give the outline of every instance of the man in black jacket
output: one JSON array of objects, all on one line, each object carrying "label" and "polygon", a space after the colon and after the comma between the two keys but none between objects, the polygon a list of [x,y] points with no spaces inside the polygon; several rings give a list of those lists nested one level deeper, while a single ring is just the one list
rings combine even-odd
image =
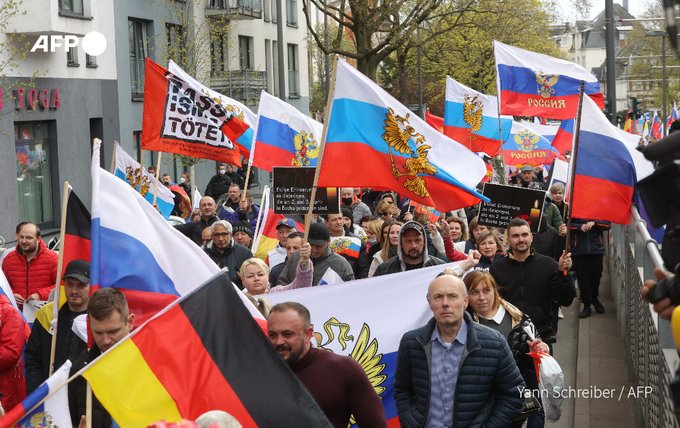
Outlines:
[{"label": "man in black jacket", "polygon": [[215,213],[216,207],[215,200],[209,196],[203,196],[199,202],[199,208],[201,213],[201,217],[199,221],[176,225],[175,228],[190,239],[199,246],[203,245],[203,242],[201,234],[204,228],[213,224],[218,218]]},{"label": "man in black jacket", "polygon": [[[58,311],[58,328],[56,340],[56,347],[53,366],[56,370],[68,359],[73,361],[86,349],[86,342],[73,331],[72,326],[76,317],[86,313],[90,292],[89,275],[90,265],[86,260],[73,260],[66,267],[64,278],[64,286],[67,302]],[[44,306],[37,312],[32,331],[25,349],[26,391],[28,395],[35,390],[39,385],[49,377],[52,342],[52,334],[53,308],[54,302],[50,302]]]},{"label": "man in black jacket", "polygon": [[217,200],[223,194],[227,192],[229,186],[232,182],[231,177],[226,173],[227,168],[224,164],[220,164],[218,168],[217,174],[212,177],[206,187],[204,194],[205,196],[209,196]]},{"label": "man in black jacket", "polygon": [[230,279],[238,286],[242,288],[242,283],[237,274],[243,262],[253,256],[251,251],[247,248],[236,243],[233,237],[231,224],[225,220],[220,220],[212,223],[212,243],[208,244],[208,247],[204,250],[213,261],[221,268],[227,267]]},{"label": "man in black jacket", "polygon": [[[95,343],[89,351],[85,351],[79,358],[74,361],[70,372],[72,376],[128,335],[134,326],[134,314],[129,313],[126,297],[119,290],[112,288],[102,288],[94,293],[90,298],[87,307],[88,318],[93,338]],[[69,408],[73,426],[78,426],[85,417],[86,409],[86,380],[80,376],[68,384]],[[92,427],[110,427],[112,423],[110,415],[94,395],[92,401]]]},{"label": "man in black jacket", "polygon": [[394,393],[401,428],[413,428],[426,426],[448,427],[470,427],[474,426],[507,427],[520,412],[523,400],[521,393],[524,383],[506,340],[500,333],[474,322],[466,311],[468,298],[465,286],[452,270],[447,269],[430,283],[426,297],[434,317],[424,327],[408,332],[403,336],[399,346],[395,376]]},{"label": "man in black jacket", "polygon": [[564,251],[557,262],[551,258],[537,253],[531,249],[533,239],[529,225],[525,220],[513,219],[508,223],[507,232],[510,249],[507,257],[494,262],[490,268],[490,272],[498,284],[503,298],[508,301],[530,317],[544,341],[551,339],[552,301],[556,301],[562,306],[569,306],[575,296],[575,290],[573,282],[568,272],[572,265],[571,254]]}]

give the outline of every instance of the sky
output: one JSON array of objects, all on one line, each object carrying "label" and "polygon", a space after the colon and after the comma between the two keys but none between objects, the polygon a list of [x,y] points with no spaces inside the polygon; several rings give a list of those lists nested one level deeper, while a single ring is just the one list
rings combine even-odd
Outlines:
[{"label": "sky", "polygon": [[[557,12],[564,18],[560,20],[560,22],[569,21],[573,21],[577,19],[585,19],[576,15],[573,7],[571,5],[573,0],[558,0],[558,6],[559,10]],[[628,2],[629,12],[634,16],[638,17],[648,8],[651,3],[656,2],[653,0],[629,0]],[[586,19],[592,19],[599,13],[604,10],[604,0],[591,0],[592,7],[591,5],[590,16]],[[622,0],[615,0],[614,3],[622,4]]]}]

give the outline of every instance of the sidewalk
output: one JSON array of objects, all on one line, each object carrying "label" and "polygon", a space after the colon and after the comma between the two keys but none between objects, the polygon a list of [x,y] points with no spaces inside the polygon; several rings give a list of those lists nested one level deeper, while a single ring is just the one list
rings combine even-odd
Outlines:
[{"label": "sidewalk", "polygon": [[586,428],[591,427],[635,427],[635,398],[627,398],[631,385],[626,353],[623,339],[620,334],[612,296],[606,260],[600,290],[600,299],[606,309],[604,314],[593,313],[589,318],[580,320],[578,316],[581,306],[577,297],[569,308],[562,308],[566,319],[560,320],[555,355],[565,374],[565,386],[572,389],[572,397],[577,393],[583,395],[586,391],[591,394],[606,391],[610,398],[565,398],[562,405],[562,418],[555,424],[546,423],[546,426],[565,428],[570,427]]}]

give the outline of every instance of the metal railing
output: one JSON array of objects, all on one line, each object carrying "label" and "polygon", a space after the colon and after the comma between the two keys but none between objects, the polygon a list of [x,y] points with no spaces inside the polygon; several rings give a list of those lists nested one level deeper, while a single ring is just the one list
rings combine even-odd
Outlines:
[{"label": "metal railing", "polygon": [[248,70],[233,70],[213,74],[211,77],[211,87],[215,90],[229,97],[240,101],[247,105],[256,105],[259,101],[260,94],[262,90],[267,90],[267,79],[266,72],[262,71]]},{"label": "metal railing", "polygon": [[661,318],[652,310],[651,305],[641,299],[640,290],[645,280],[654,278],[654,270],[656,266],[663,266],[657,243],[650,236],[643,221],[634,207],[631,211],[631,221],[629,225],[613,225],[609,238],[607,255],[609,263],[613,298],[617,306],[617,313],[622,337],[624,338],[633,385],[652,386],[652,392],[643,399],[635,400],[638,407],[636,427],[680,427],[675,415],[672,398],[669,387],[674,377],[679,360],[669,323]]}]

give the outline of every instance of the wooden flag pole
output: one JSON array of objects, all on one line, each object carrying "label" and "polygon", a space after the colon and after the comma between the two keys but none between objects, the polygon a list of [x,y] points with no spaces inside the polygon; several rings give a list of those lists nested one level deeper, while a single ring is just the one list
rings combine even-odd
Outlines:
[{"label": "wooden flag pole", "polygon": [[113,143],[113,147],[112,158],[110,168],[110,173],[113,174],[115,173],[116,161],[116,154],[118,145],[118,141],[114,140]]},{"label": "wooden flag pole", "polygon": [[158,209],[157,204],[157,198],[159,182],[160,170],[161,160],[162,156],[162,152],[158,152],[158,155],[156,171],[154,189],[154,194],[153,201],[152,205],[157,209]]},{"label": "wooden flag pole", "polygon": [[63,186],[62,197],[61,216],[60,231],[60,236],[59,240],[60,250],[58,254],[58,259],[56,281],[53,305],[54,315],[53,321],[54,329],[51,340],[50,359],[49,364],[48,377],[51,376],[54,370],[54,361],[55,359],[58,317],[62,275],[64,254],[63,248],[65,236],[65,232],[67,209],[69,196],[71,188],[67,180],[65,181]]},{"label": "wooden flag pole", "polygon": [[[579,92],[579,100],[575,125],[574,132],[573,144],[570,162],[571,162],[571,168],[569,176],[569,194],[567,207],[565,208],[565,212],[567,212],[567,226],[565,248],[565,252],[569,254],[570,248],[570,233],[572,222],[572,216],[568,213],[572,209],[575,179],[577,158],[580,133],[580,128],[582,113],[582,107],[584,95],[584,81],[581,81]],[[565,277],[569,272],[563,271]]]},{"label": "wooden flag pole", "polygon": [[253,236],[253,241],[258,243],[259,248],[259,239],[255,241],[256,238],[260,232],[261,222],[267,214],[263,212],[263,208],[265,204],[265,198],[268,198],[269,187],[265,185],[264,191],[262,195],[260,207],[257,217],[255,229]]},{"label": "wooden flag pole", "polygon": [[88,428],[92,428],[92,401],[93,403],[92,394],[92,388],[90,383],[86,381],[86,427]]},{"label": "wooden flag pole", "polygon": [[336,54],[333,63],[330,84],[328,95],[327,103],[325,111],[322,135],[319,150],[311,192],[308,212],[305,216],[304,233],[304,242],[308,240],[309,228],[311,223],[314,205],[317,189],[317,185],[322,163],[326,140],[326,134],[327,132],[335,86],[336,72],[338,58]]}]

